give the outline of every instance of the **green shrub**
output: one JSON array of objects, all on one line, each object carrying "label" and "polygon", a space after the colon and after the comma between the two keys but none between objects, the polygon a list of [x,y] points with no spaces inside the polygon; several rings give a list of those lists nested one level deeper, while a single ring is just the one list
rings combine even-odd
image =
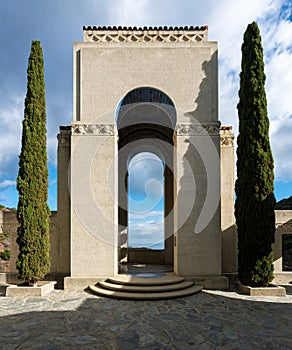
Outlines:
[{"label": "green shrub", "polygon": [[0,258],[3,260],[8,261],[10,258],[10,251],[6,249],[0,254]]}]

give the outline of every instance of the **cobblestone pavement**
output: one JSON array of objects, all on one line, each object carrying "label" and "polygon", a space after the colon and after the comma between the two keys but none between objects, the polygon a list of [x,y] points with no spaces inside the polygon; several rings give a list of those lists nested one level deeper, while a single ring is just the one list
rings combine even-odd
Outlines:
[{"label": "cobblestone pavement", "polygon": [[46,350],[69,349],[123,349],[127,350],[136,349],[222,349],[226,350],[237,349],[292,349],[292,295],[277,298],[241,296],[234,292],[206,291],[187,298],[161,301],[122,301],[97,297],[85,292],[55,290],[46,297],[30,298],[20,298],[0,297],[0,350],[23,349],[41,349]]}]

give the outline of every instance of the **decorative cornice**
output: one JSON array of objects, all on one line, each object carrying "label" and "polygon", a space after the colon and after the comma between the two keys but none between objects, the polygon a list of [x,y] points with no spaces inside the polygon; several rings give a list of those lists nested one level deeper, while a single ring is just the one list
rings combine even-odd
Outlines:
[{"label": "decorative cornice", "polygon": [[173,30],[160,27],[150,28],[145,27],[144,29],[140,28],[136,29],[119,27],[115,29],[101,29],[94,27],[85,27],[84,32],[84,42],[101,43],[142,43],[156,43],[165,42],[169,43],[182,42],[199,42],[208,40],[208,29],[206,25],[205,27],[185,27],[189,29],[181,27]]},{"label": "decorative cornice", "polygon": [[90,135],[107,136],[111,136],[115,134],[115,125],[113,124],[72,124],[71,127],[71,131],[72,135]]},{"label": "decorative cornice", "polygon": [[206,123],[202,124],[196,123],[181,123],[176,125],[176,131],[178,136],[182,136],[205,135],[219,135],[220,125],[219,121],[218,123]]}]

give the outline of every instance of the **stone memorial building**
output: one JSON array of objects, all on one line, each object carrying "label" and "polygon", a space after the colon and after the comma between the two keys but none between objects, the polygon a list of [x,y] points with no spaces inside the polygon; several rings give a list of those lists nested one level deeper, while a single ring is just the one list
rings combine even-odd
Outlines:
[{"label": "stone memorial building", "polygon": [[[107,277],[116,276],[123,264],[131,263],[168,265],[176,275],[199,281],[207,288],[228,288],[227,274],[237,273],[237,244],[234,213],[234,152],[232,127],[221,127],[218,114],[218,42],[208,41],[208,26],[200,27],[83,27],[84,41],[74,44],[74,116],[70,126],[61,126],[58,138],[58,211],[53,215],[50,235],[51,243],[51,271],[53,275],[65,276],[64,283],[65,289],[83,288]],[[129,208],[128,180],[130,160],[142,152],[151,153],[160,159],[164,168],[163,184],[164,208],[164,236],[163,249],[156,251],[130,248],[128,244]],[[276,240],[276,273],[281,273],[281,236],[284,230]],[[11,271],[17,254],[15,248],[11,258]]]},{"label": "stone memorial building", "polygon": [[[145,28],[84,27],[84,42],[74,44],[74,117],[70,127],[61,127],[59,136],[58,165],[58,217],[60,232],[60,257],[59,268],[71,272],[64,282],[66,287],[81,283],[87,284],[97,278],[117,275],[121,260],[131,262],[127,250],[128,209],[127,178],[129,161],[140,152],[150,152],[158,156],[164,164],[164,248],[159,257],[150,251],[140,252],[139,262],[158,263],[172,265],[175,274],[188,277],[203,277],[209,279],[211,284],[221,287],[226,285],[226,277],[222,277],[222,248],[229,249],[228,242],[222,245],[222,229],[232,236],[233,232],[233,136],[229,127],[220,129],[218,117],[218,43],[208,41],[208,27]],[[235,261],[231,255],[225,265],[234,268]],[[221,182],[220,172],[225,172]]]}]

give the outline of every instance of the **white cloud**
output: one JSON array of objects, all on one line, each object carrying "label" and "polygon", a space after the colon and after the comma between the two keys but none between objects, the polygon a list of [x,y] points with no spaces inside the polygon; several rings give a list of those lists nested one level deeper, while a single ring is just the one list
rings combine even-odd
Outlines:
[{"label": "white cloud", "polygon": [[[137,215],[135,217],[131,217],[129,224],[129,246],[136,247],[152,247],[152,246],[160,243],[162,249],[164,238],[164,230],[163,211],[155,211],[150,214],[152,215],[147,215],[144,217]],[[151,217],[151,219],[148,218]]]},{"label": "white cloud", "polygon": [[210,32],[209,39],[219,41],[219,50],[220,56],[224,63],[228,66],[230,71],[238,71],[240,66],[240,50],[243,38],[243,35],[248,23],[258,19],[277,15],[280,7],[280,0],[269,0],[264,2],[261,0],[247,0],[243,2],[228,0],[217,2],[213,9],[210,18]]},{"label": "white cloud", "polygon": [[[219,67],[220,95],[220,117],[224,125],[233,125],[236,133],[237,131],[237,110],[239,82],[239,77],[241,61],[241,47],[243,40],[244,31],[246,30],[247,24],[258,20],[262,34],[267,32],[266,25],[268,29],[268,23],[278,21],[281,1],[270,1],[264,2],[260,0],[248,0],[244,2],[239,2],[229,0],[220,2],[215,6],[210,19],[210,33],[212,33],[212,39],[217,40],[219,45],[220,62]],[[219,13],[224,15],[218,16]]]},{"label": "white cloud", "polygon": [[0,188],[6,188],[10,186],[16,186],[16,181],[14,180],[2,180],[4,181],[0,181]]},{"label": "white cloud", "polygon": [[274,120],[282,119],[284,117],[286,118],[292,115],[292,69],[291,71],[292,63],[292,52],[285,51],[278,54],[276,53],[271,59],[266,66],[267,83],[266,85],[268,104],[270,118]]},{"label": "white cloud", "polygon": [[[12,167],[17,170],[18,163],[18,159],[21,149],[22,124],[24,109],[24,104],[25,96],[18,97],[9,96],[9,100],[5,103],[5,107],[0,111],[1,121],[0,138],[1,136],[0,151],[0,175],[11,175],[10,171]],[[49,161],[56,165],[57,153],[56,135],[48,135],[47,146]]]},{"label": "white cloud", "polygon": [[56,135],[50,136],[52,135],[48,135],[47,142],[47,150],[49,162],[55,166],[57,166],[57,146]]},{"label": "white cloud", "polygon": [[288,118],[284,118],[275,120],[272,121],[270,126],[271,142],[274,157],[275,167],[275,175],[277,180],[284,181],[291,181],[292,177],[292,160],[291,156],[292,144],[292,137],[291,139],[292,131],[292,117]]},{"label": "white cloud", "polygon": [[164,225],[163,218],[162,214],[152,218],[154,220],[149,220],[141,218],[137,220],[132,221],[129,225],[129,246],[136,247],[151,247],[159,243],[163,245],[164,237]]},{"label": "white cloud", "polygon": [[263,33],[263,43],[267,53],[272,55],[276,52],[277,53],[283,52],[285,50],[291,50],[292,46],[291,36],[292,38],[292,23],[286,18],[281,17],[277,20],[273,20],[269,19],[263,23],[264,30]]},{"label": "white cloud", "polygon": [[17,164],[17,158],[20,152],[22,120],[23,110],[23,99],[18,97],[9,97],[9,106],[7,102],[0,112],[1,122],[0,136],[1,140],[0,147],[0,174],[5,175],[10,174],[11,166],[11,161],[14,160]]},{"label": "white cloud", "polygon": [[[239,78],[241,59],[241,46],[243,39],[243,35],[248,23],[256,20],[260,27],[264,52],[266,78],[266,88],[268,104],[268,112],[271,122],[271,133],[270,131],[272,149],[275,161],[275,175],[277,180],[292,181],[292,164],[289,160],[292,149],[290,139],[286,134],[290,129],[292,110],[292,49],[292,22],[287,19],[291,14],[291,4],[290,11],[282,11],[281,7],[285,4],[285,0],[270,1],[248,0],[242,3],[227,0],[218,3],[210,19],[209,39],[218,40],[220,54],[219,69],[220,91],[220,118],[223,125],[233,125],[236,136],[238,127],[237,105],[238,101]],[[217,16],[219,12],[224,16]]]},{"label": "white cloud", "polygon": [[132,220],[133,219],[137,219],[144,218],[155,217],[163,214],[163,211],[155,210],[154,211],[150,211],[146,213],[134,213],[136,212],[131,213]]},{"label": "white cloud", "polygon": [[108,7],[109,21],[115,25],[120,25],[124,26],[126,25],[139,26],[143,26],[148,24],[150,20],[151,16],[151,11],[149,7],[149,1],[145,0],[134,1],[130,0],[120,0],[118,1],[112,0],[108,2]]}]

